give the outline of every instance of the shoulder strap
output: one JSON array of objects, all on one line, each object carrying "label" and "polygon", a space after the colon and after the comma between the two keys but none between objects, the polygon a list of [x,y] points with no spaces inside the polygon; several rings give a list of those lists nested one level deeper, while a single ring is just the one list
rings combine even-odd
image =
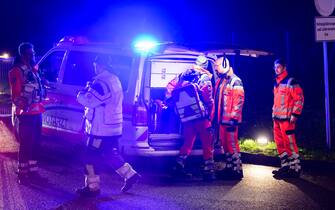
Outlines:
[{"label": "shoulder strap", "polygon": [[240,79],[239,78],[235,76],[233,77],[232,78],[229,84],[232,86],[233,86],[236,81]]},{"label": "shoulder strap", "polygon": [[291,84],[291,82],[295,79],[292,77],[288,79],[287,86],[288,88]]}]

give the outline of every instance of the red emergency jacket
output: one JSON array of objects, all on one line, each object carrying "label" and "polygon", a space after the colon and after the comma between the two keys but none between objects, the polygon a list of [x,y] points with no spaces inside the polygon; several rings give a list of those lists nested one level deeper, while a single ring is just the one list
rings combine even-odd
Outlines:
[{"label": "red emergency jacket", "polygon": [[301,114],[303,107],[304,101],[303,90],[294,78],[289,77],[287,71],[285,71],[276,78],[276,82],[274,86],[274,101],[272,115],[274,119],[286,120],[290,119],[291,115],[298,116]]},{"label": "red emergency jacket", "polygon": [[43,104],[41,103],[42,99],[45,95],[45,92],[42,86],[36,69],[24,64],[18,64],[13,67],[9,72],[9,82],[11,90],[11,94],[13,106],[13,113],[17,115],[25,114],[29,115],[34,114],[39,114],[45,111]]},{"label": "red emergency jacket", "polygon": [[209,116],[212,111],[213,103],[214,103],[212,93],[213,90],[211,80],[212,75],[208,70],[201,68],[197,66],[193,66],[195,67],[186,71],[180,74],[170,81],[167,86],[167,90],[165,95],[168,100],[172,95],[172,93],[174,89],[182,87],[190,83],[198,85],[199,89],[199,95],[208,115]]},{"label": "red emergency jacket", "polygon": [[242,120],[242,110],[244,102],[244,93],[243,84],[240,78],[234,74],[227,77],[221,78],[216,82],[214,94],[215,108],[212,112],[212,118],[215,124],[227,124],[231,125],[235,123],[240,123]]}]

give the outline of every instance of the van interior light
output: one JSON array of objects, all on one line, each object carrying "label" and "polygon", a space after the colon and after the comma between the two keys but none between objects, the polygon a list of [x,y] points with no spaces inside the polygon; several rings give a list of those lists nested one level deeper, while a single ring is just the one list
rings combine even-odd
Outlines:
[{"label": "van interior light", "polygon": [[268,140],[269,141],[267,137],[263,136],[260,136],[256,139],[257,143],[262,144],[268,144]]}]

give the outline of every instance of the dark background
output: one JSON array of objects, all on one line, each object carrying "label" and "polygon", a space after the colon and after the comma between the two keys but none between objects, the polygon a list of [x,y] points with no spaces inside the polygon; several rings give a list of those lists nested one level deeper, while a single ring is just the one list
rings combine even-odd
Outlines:
[{"label": "dark background", "polygon": [[[55,1],[29,1],[5,0],[0,3],[1,26],[0,39],[0,52],[7,51],[14,55],[17,47],[22,41],[30,41],[35,45],[37,53],[41,55],[51,48],[53,44],[66,35],[81,35],[95,41],[117,42],[126,45],[130,45],[136,36],[144,33],[153,35],[158,41],[172,41],[191,45],[196,43],[231,44],[247,48],[259,49],[271,52],[273,56],[255,59],[245,58],[235,58],[235,71],[243,80],[246,93],[246,100],[244,108],[244,123],[241,127],[240,137],[255,137],[261,132],[271,136],[271,117],[273,74],[273,60],[278,57],[283,57],[287,60],[289,72],[299,80],[305,94],[305,106],[302,116],[298,123],[298,143],[306,147],[319,148],[325,148],[325,124],[323,58],[322,43],[315,42],[314,27],[314,17],[319,15],[315,9],[313,0],[280,0],[262,1],[258,0],[212,1],[165,1],[78,1],[63,0]],[[334,42],[329,42],[328,46],[331,117],[334,118],[335,54]],[[332,119],[332,139],[335,140],[335,121]]]}]

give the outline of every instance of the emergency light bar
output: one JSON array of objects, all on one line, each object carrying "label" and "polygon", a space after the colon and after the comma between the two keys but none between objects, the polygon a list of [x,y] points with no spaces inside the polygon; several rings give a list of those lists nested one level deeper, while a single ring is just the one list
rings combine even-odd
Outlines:
[{"label": "emergency light bar", "polygon": [[153,41],[145,40],[144,41],[140,41],[135,44],[134,46],[137,51],[142,52],[148,52],[155,48],[157,45],[157,43]]},{"label": "emergency light bar", "polygon": [[142,35],[135,39],[134,46],[134,47],[137,52],[144,53],[150,52],[150,51],[154,50],[155,47],[159,45],[159,44],[155,39],[148,35]]},{"label": "emergency light bar", "polygon": [[85,44],[89,43],[88,39],[86,37],[80,36],[76,37],[70,36],[66,36],[62,38],[57,44],[57,46],[72,45],[78,45]]}]

